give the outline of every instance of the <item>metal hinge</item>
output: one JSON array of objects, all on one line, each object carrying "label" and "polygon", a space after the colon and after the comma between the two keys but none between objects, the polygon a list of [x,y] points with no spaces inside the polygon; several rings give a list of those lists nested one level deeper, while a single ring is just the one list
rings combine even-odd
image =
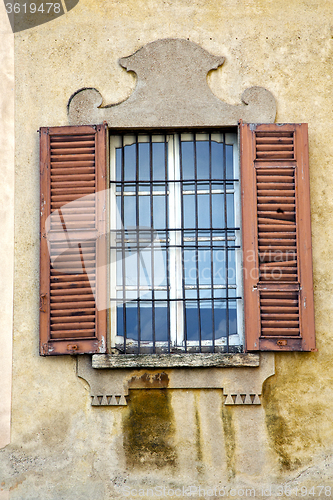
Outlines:
[{"label": "metal hinge", "polygon": [[[39,310],[44,313],[48,311],[46,311],[47,299],[46,301],[47,294],[45,293],[40,295],[40,301]],[[46,308],[43,308],[44,307]]]}]

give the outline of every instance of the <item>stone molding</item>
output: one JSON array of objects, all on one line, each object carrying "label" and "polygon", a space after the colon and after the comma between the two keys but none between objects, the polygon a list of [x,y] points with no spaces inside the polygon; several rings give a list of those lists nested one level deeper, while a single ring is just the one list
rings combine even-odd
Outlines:
[{"label": "stone molding", "polygon": [[[136,369],[122,368],[113,369],[94,368],[92,363],[91,356],[77,356],[77,376],[85,380],[90,385],[91,406],[127,406],[126,398],[129,394],[129,389],[221,389],[225,398],[224,405],[261,405],[260,399],[263,382],[269,377],[275,374],[274,359],[274,353],[261,353],[259,366],[244,366],[210,367],[167,368],[163,369],[140,368]],[[94,362],[96,367],[96,356],[94,356]]]},{"label": "stone molding", "polygon": [[247,88],[240,98],[241,104],[231,105],[221,100],[212,93],[207,82],[207,75],[210,70],[216,69],[224,63],[225,58],[213,55],[195,43],[182,39],[160,39],[144,46],[132,55],[120,59],[119,64],[129,72],[134,72],[137,77],[136,87],[131,95],[125,100],[116,104],[102,105],[103,97],[97,89],[91,88],[80,89],[71,96],[68,105],[68,116],[70,125],[97,124],[106,121],[110,127],[130,129],[153,128],[236,126],[240,120],[249,123],[273,123],[276,115],[276,104],[273,95],[267,90],[258,86]]}]

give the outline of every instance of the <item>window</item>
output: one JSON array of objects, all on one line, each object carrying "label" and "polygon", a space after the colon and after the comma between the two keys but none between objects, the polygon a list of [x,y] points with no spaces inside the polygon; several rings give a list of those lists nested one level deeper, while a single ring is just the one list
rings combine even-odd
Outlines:
[{"label": "window", "polygon": [[[239,350],[244,341],[246,351],[271,350],[311,351],[315,348],[314,331],[307,126],[303,124],[241,124],[239,128],[241,176],[237,172],[237,143],[234,135],[213,130],[202,135],[194,133],[117,135],[111,139],[110,197],[111,209],[107,209],[107,124],[95,126],[41,128],[41,274],[40,297],[40,351],[42,355],[104,352],[111,347],[107,340],[108,325],[105,299],[109,280],[112,300],[111,329],[113,343],[125,352],[152,352],[160,350],[214,351]],[[111,277],[109,273],[107,211],[111,224]],[[207,254],[211,272],[199,274]],[[225,258],[215,280],[215,271],[221,250]],[[244,301],[244,322],[241,314]],[[241,330],[242,323],[245,328],[243,338]],[[241,184],[241,204],[238,198]]]},{"label": "window", "polygon": [[242,312],[240,226],[240,189],[236,133],[211,131],[204,133],[144,134],[110,136],[110,161],[111,273],[111,326],[112,344],[122,352],[234,352],[243,350],[242,331]]}]

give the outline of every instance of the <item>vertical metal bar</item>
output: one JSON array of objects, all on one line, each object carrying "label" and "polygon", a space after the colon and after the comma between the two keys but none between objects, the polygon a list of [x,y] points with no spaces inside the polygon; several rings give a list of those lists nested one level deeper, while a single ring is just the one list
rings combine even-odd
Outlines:
[{"label": "vertical metal bar", "polygon": [[136,133],[135,138],[135,145],[136,177],[135,189],[136,207],[136,236],[137,258],[137,300],[138,322],[138,353],[140,353],[141,347],[141,335],[140,298],[140,241],[139,226],[140,222],[139,215],[139,159],[138,140],[138,136]]},{"label": "vertical metal bar", "polygon": [[168,146],[167,141],[165,136],[165,225],[166,229],[165,234],[166,244],[165,248],[166,254],[166,267],[167,277],[166,281],[167,289],[167,324],[168,346],[168,352],[170,353],[171,349],[170,334],[170,270],[169,266],[170,262],[169,247],[169,215],[168,192],[168,183],[167,181],[169,176],[168,167],[169,160],[168,155]]},{"label": "vertical metal bar", "polygon": [[153,343],[153,353],[157,352],[156,351],[156,345],[155,324],[155,303],[154,280],[154,252],[153,241],[154,241],[153,237],[154,229],[153,231],[154,226],[153,209],[153,166],[152,143],[152,137],[153,136],[149,135],[150,145],[150,203],[150,208],[151,238],[151,278],[152,284],[151,282],[152,288],[152,321]]},{"label": "vertical metal bar", "polygon": [[198,315],[199,340],[199,352],[201,352],[201,347],[202,342],[201,335],[201,324],[200,301],[200,289],[199,270],[199,266],[198,261],[199,263],[198,238],[198,188],[197,165],[197,152],[196,137],[196,133],[193,134],[194,138],[194,170],[195,192],[195,234],[196,270],[197,295]]},{"label": "vertical metal bar", "polygon": [[126,321],[126,283],[125,254],[125,227],[124,204],[124,166],[125,160],[124,141],[124,137],[122,134],[121,139],[121,145],[122,155],[121,162],[122,160],[121,171],[121,223],[122,227],[120,228],[121,232],[121,239],[122,261],[122,278],[123,298],[122,296],[123,304],[123,317],[124,339],[124,353],[126,353],[127,326]]},{"label": "vertical metal bar", "polygon": [[226,260],[225,264],[226,272],[226,332],[227,348],[227,352],[229,352],[229,304],[228,281],[228,245],[227,212],[227,185],[226,162],[226,151],[225,138],[225,134],[223,134],[223,167],[224,189],[224,202],[225,234],[225,250]]},{"label": "vertical metal bar", "polygon": [[209,195],[210,217],[210,246],[211,268],[211,283],[212,305],[212,352],[216,351],[215,350],[215,327],[214,304],[214,282],[213,277],[214,269],[213,260],[214,262],[213,247],[213,229],[212,206],[212,152],[211,137],[211,133],[209,133]]},{"label": "vertical metal bar", "polygon": [[181,254],[182,276],[182,296],[183,302],[184,332],[184,336],[185,352],[187,352],[187,331],[186,308],[185,283],[184,254],[185,250],[184,235],[185,230],[184,223],[184,198],[183,165],[182,150],[182,146],[181,133],[180,136],[180,145],[179,149],[180,159],[180,182],[181,194],[180,198],[181,202]]}]

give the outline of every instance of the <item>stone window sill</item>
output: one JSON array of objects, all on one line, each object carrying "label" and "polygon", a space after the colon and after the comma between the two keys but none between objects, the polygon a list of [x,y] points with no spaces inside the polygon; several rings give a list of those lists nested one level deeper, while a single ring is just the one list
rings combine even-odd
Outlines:
[{"label": "stone window sill", "polygon": [[245,353],[207,353],[203,354],[195,353],[181,353],[179,354],[152,354],[144,355],[128,354],[124,355],[120,354],[96,354],[92,356],[92,367],[96,369],[123,369],[127,368],[131,369],[146,368],[154,369],[182,368],[187,368],[238,367],[258,367],[260,358],[259,354]]}]

